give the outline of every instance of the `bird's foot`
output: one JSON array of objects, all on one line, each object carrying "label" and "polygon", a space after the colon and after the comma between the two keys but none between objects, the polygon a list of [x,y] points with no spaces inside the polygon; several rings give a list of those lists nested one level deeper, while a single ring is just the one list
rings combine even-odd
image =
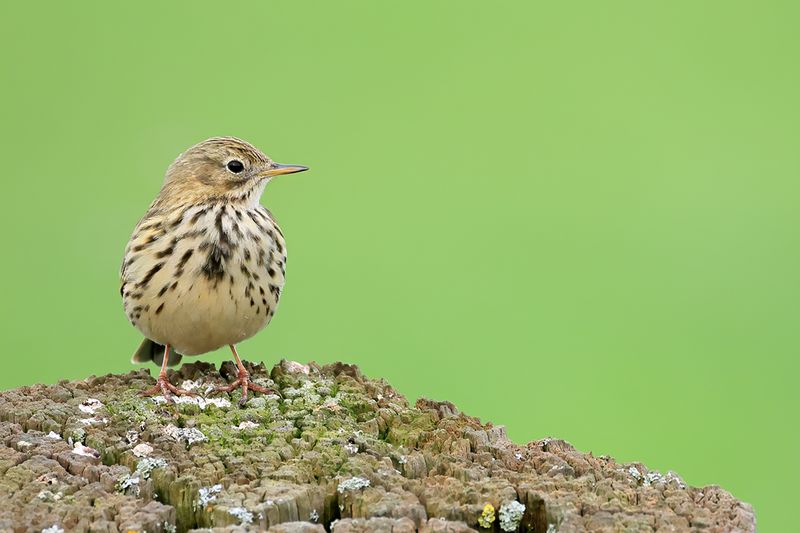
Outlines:
[{"label": "bird's foot", "polygon": [[238,403],[240,407],[243,407],[246,403],[248,399],[248,391],[251,390],[263,394],[273,394],[281,396],[277,391],[256,384],[251,381],[249,372],[241,366],[238,370],[237,379],[229,385],[221,387],[216,387],[213,392],[215,393],[226,392],[230,392],[240,386],[242,390],[242,396]]},{"label": "bird's foot", "polygon": [[185,395],[192,396],[196,396],[196,393],[172,385],[165,374],[162,374],[157,378],[157,382],[155,386],[140,393],[143,396],[154,396],[161,393],[168,403],[175,403],[172,397],[172,393],[179,396]]}]

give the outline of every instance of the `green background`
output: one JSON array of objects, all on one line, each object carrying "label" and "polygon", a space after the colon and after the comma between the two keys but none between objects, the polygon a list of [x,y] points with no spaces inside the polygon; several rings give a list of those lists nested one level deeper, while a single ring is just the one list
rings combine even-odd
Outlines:
[{"label": "green background", "polygon": [[[451,400],[467,413],[505,425],[517,442],[557,435],[580,449],[677,472],[693,485],[718,483],[755,506],[761,532],[791,530],[798,465],[798,312],[800,303],[798,37],[797,3],[721,1],[621,2],[405,2],[99,2],[5,3],[0,12],[2,68],[2,262],[0,266],[3,359],[0,388],[130,370],[129,357],[141,338],[122,314],[117,272],[130,231],[158,191],[165,168],[184,148],[214,134],[247,138],[279,162],[307,164],[313,171],[274,180],[262,198],[284,227],[291,258],[281,311],[268,329],[240,347],[246,359],[355,362],[370,376],[383,376],[413,401],[418,395]],[[221,351],[203,358],[217,362],[229,357]]]}]

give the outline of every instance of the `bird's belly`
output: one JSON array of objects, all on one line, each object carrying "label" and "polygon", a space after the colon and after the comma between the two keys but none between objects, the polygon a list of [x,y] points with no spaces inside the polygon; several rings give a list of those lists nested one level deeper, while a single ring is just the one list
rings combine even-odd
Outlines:
[{"label": "bird's belly", "polygon": [[[209,352],[224,346],[238,343],[254,335],[268,324],[277,306],[277,298],[262,298],[257,302],[237,293],[237,287],[228,280],[217,283],[216,287],[205,279],[199,278],[185,291],[176,290],[170,298],[154,298],[152,302],[143,299],[144,308],[149,305],[148,311],[143,312],[135,325],[149,338],[161,344],[171,344],[180,354],[193,355]],[[154,311],[163,303],[163,308],[158,312]]]}]

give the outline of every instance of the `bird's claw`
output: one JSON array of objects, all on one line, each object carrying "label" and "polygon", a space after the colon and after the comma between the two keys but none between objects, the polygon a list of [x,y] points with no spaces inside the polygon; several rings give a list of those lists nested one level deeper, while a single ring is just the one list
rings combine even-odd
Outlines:
[{"label": "bird's claw", "polygon": [[250,380],[250,374],[246,370],[240,369],[236,380],[229,385],[215,388],[212,393],[230,392],[234,390],[238,387],[241,387],[242,391],[242,396],[238,403],[239,407],[244,407],[248,399],[248,391],[251,390],[263,394],[274,394],[282,398],[282,396],[278,391],[264,387],[254,383]]},{"label": "bird's claw", "polygon": [[197,396],[196,393],[183,389],[171,384],[165,374],[158,377],[157,382],[155,386],[140,393],[141,396],[154,396],[160,393],[168,403],[175,403],[172,394],[180,396]]}]

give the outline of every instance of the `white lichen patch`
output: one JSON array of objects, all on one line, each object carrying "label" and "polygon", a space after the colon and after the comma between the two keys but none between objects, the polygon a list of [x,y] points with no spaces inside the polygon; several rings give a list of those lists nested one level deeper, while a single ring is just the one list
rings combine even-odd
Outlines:
[{"label": "white lichen patch", "polygon": [[163,468],[167,466],[167,462],[161,458],[143,458],[137,463],[137,467],[135,473],[140,475],[144,479],[148,479],[152,471],[157,468]]},{"label": "white lichen patch", "polygon": [[146,457],[150,455],[153,451],[153,447],[146,443],[140,443],[133,448],[132,453],[137,457]]},{"label": "white lichen patch", "polygon": [[21,440],[16,443],[18,450],[23,451],[35,446],[33,443],[27,441]]},{"label": "white lichen patch", "polygon": [[164,433],[179,442],[184,441],[190,446],[196,443],[207,441],[208,439],[202,432],[195,428],[179,428],[171,424],[164,428]]},{"label": "white lichen patch", "polygon": [[139,438],[139,433],[134,430],[128,430],[125,438],[129,445],[133,445],[137,443]]},{"label": "white lichen patch", "polygon": [[163,459],[159,458],[142,458],[137,464],[137,468],[133,473],[122,476],[117,483],[117,490],[124,492],[132,488],[134,493],[138,496],[139,492],[139,487],[141,480],[149,478],[153,470],[157,468],[163,468],[167,466],[167,462]]},{"label": "white lichen patch", "polygon": [[637,481],[642,481],[643,477],[641,473],[639,471],[635,466],[631,466],[627,468],[627,473],[633,478]]},{"label": "white lichen patch", "polygon": [[680,489],[685,489],[687,486],[680,476],[673,471],[668,471],[664,478],[667,483],[673,483],[677,485]]},{"label": "white lichen patch", "polygon": [[43,490],[38,493],[37,498],[42,501],[49,502],[56,502],[62,499],[64,493],[60,492],[54,493],[49,490]]},{"label": "white lichen patch", "polygon": [[75,442],[73,449],[71,453],[82,456],[94,458],[96,459],[100,457],[101,454],[96,450],[90,447],[85,446],[80,442]]},{"label": "white lichen patch", "polygon": [[[658,484],[667,485],[671,483],[682,489],[687,487],[680,477],[672,471],[670,471],[665,475],[657,471],[648,471],[643,477],[641,481],[643,486],[660,485]],[[633,474],[631,474],[634,478]]]},{"label": "white lichen patch", "polygon": [[98,400],[93,398],[89,398],[83,402],[79,405],[79,409],[84,413],[94,415],[97,410],[101,409],[104,405]]},{"label": "white lichen patch", "polygon": [[108,418],[102,418],[92,417],[90,418],[83,418],[78,420],[84,425],[87,426],[98,424],[105,424],[108,422]]},{"label": "white lichen patch", "polygon": [[232,429],[240,431],[245,430],[253,429],[259,427],[259,424],[255,423],[251,421],[243,421],[237,426],[231,426]]},{"label": "white lichen patch", "polygon": [[184,380],[179,387],[187,391],[193,391],[201,387],[202,385],[201,381],[189,380]]},{"label": "white lichen patch", "polygon": [[228,509],[228,513],[238,519],[242,525],[251,524],[253,521],[253,514],[243,507],[236,507]]},{"label": "white lichen patch", "polygon": [[63,529],[57,525],[54,524],[53,526],[41,530],[41,533],[64,533],[64,529]]},{"label": "white lichen patch", "polygon": [[650,471],[644,476],[643,483],[644,486],[649,486],[653,484],[664,483],[664,476],[660,472],[654,471]]},{"label": "white lichen patch", "polygon": [[223,488],[221,484],[217,484],[213,486],[206,488],[204,487],[199,489],[199,495],[197,504],[200,508],[204,508],[210,503],[216,500],[216,495],[220,493]]},{"label": "white lichen patch", "polygon": [[62,438],[59,434],[53,431],[50,431],[46,437],[54,440],[61,440]]},{"label": "white lichen patch", "polygon": [[310,366],[294,361],[287,361],[285,364],[285,368],[288,372],[293,373],[302,373],[306,375],[310,374]]},{"label": "white lichen patch", "polygon": [[118,482],[116,486],[117,490],[121,492],[125,492],[132,488],[133,488],[132,492],[137,496],[139,495],[139,488],[140,478],[129,475],[124,475]]},{"label": "white lichen patch", "polygon": [[342,480],[338,485],[337,490],[339,493],[343,493],[348,490],[359,490],[370,486],[370,481],[362,477],[353,477]]},{"label": "white lichen patch", "polygon": [[524,514],[526,506],[517,501],[511,501],[501,505],[499,512],[499,523],[502,530],[508,532],[516,531],[518,528]]},{"label": "white lichen patch", "polygon": [[[205,409],[211,405],[218,407],[216,408],[225,409],[231,407],[231,402],[226,398],[218,397],[220,398],[201,398],[197,397],[197,404],[201,409]],[[182,397],[187,399],[189,397]]]},{"label": "white lichen patch", "polygon": [[354,455],[359,452],[358,451],[359,449],[357,445],[349,442],[344,445],[345,452],[346,450],[349,454]]},{"label": "white lichen patch", "polygon": [[[198,406],[201,410],[205,410],[208,406],[213,405],[221,409],[229,408],[231,404],[229,400],[225,398],[206,398],[199,396],[178,396],[172,398],[176,404],[190,404]],[[162,396],[156,396],[151,399],[158,404],[166,404],[167,400]]]}]

